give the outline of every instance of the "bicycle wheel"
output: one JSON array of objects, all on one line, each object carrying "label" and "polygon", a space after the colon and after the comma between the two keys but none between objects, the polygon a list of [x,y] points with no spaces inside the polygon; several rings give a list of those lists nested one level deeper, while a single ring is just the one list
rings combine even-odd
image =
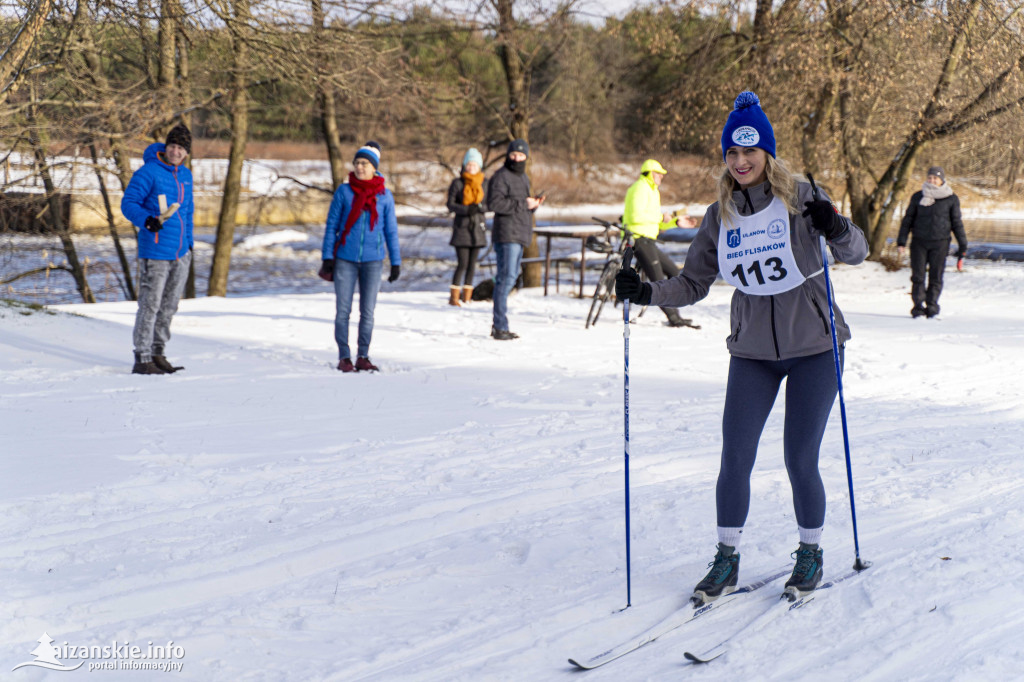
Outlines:
[{"label": "bicycle wheel", "polygon": [[597,322],[603,305],[610,299],[613,294],[615,277],[620,269],[618,259],[613,259],[608,261],[605,265],[599,278],[593,297],[585,328],[588,328]]}]

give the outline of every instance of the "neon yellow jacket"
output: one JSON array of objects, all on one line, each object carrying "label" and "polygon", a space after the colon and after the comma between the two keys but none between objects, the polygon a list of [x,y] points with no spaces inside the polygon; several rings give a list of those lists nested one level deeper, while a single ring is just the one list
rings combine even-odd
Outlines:
[{"label": "neon yellow jacket", "polygon": [[635,236],[657,239],[660,231],[676,227],[675,222],[663,223],[659,189],[650,176],[642,176],[631,185],[626,194],[623,218],[623,223],[626,229]]}]

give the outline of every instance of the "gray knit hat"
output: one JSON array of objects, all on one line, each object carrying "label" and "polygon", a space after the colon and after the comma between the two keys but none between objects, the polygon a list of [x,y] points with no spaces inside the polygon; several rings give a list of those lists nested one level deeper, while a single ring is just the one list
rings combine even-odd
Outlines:
[{"label": "gray knit hat", "polygon": [[933,166],[928,169],[927,174],[929,176],[937,176],[945,182],[946,180],[943,168],[939,166]]}]

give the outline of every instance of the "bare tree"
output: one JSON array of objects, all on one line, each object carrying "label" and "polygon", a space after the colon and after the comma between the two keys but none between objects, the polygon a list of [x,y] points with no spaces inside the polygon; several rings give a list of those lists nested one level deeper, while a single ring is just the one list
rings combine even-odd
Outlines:
[{"label": "bare tree", "polygon": [[[536,31],[534,27],[520,20],[515,16],[516,0],[489,0],[496,16],[495,34],[496,38],[495,45],[503,66],[508,97],[508,115],[507,126],[510,139],[529,140],[533,104],[531,86],[535,70],[539,68],[559,50],[564,43],[567,33],[564,29],[570,17],[575,0],[559,5],[553,13],[536,18],[544,30]],[[524,285],[528,287],[542,286],[542,269],[539,261],[523,265]],[[531,241],[524,250],[524,257],[535,258],[540,254],[535,234],[531,236]],[[528,173],[531,164],[528,159]]]},{"label": "bare tree", "polygon": [[250,67],[250,8],[248,0],[231,0],[230,7],[223,5],[217,6],[219,15],[228,26],[234,57],[231,78],[232,89],[230,105],[231,119],[231,144],[220,213],[218,221],[214,255],[207,292],[208,296],[226,296],[227,284],[234,233],[241,189],[241,175],[245,157],[245,146],[248,139],[249,112],[248,107],[248,82]]},{"label": "bare tree", "polygon": [[23,74],[23,63],[41,31],[54,4],[53,0],[40,0],[30,5],[27,13],[6,49],[0,56],[0,105],[6,101],[12,88]]},{"label": "bare tree", "polygon": [[39,131],[46,126],[36,105],[35,89],[32,85],[29,105],[27,109],[29,142],[36,165],[36,170],[43,182],[47,201],[47,215],[52,228],[59,238],[80,295],[84,303],[95,303],[96,301],[88,282],[83,264],[79,260],[76,247],[70,233],[70,228],[63,220],[59,197],[50,173],[50,166],[47,161]]}]

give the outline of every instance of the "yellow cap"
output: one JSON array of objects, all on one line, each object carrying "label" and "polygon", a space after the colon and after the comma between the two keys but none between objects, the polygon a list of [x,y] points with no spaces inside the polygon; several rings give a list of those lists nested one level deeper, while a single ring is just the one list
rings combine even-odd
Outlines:
[{"label": "yellow cap", "polygon": [[656,160],[652,159],[646,159],[641,167],[641,173],[652,172],[663,174],[667,174],[668,171]]}]

